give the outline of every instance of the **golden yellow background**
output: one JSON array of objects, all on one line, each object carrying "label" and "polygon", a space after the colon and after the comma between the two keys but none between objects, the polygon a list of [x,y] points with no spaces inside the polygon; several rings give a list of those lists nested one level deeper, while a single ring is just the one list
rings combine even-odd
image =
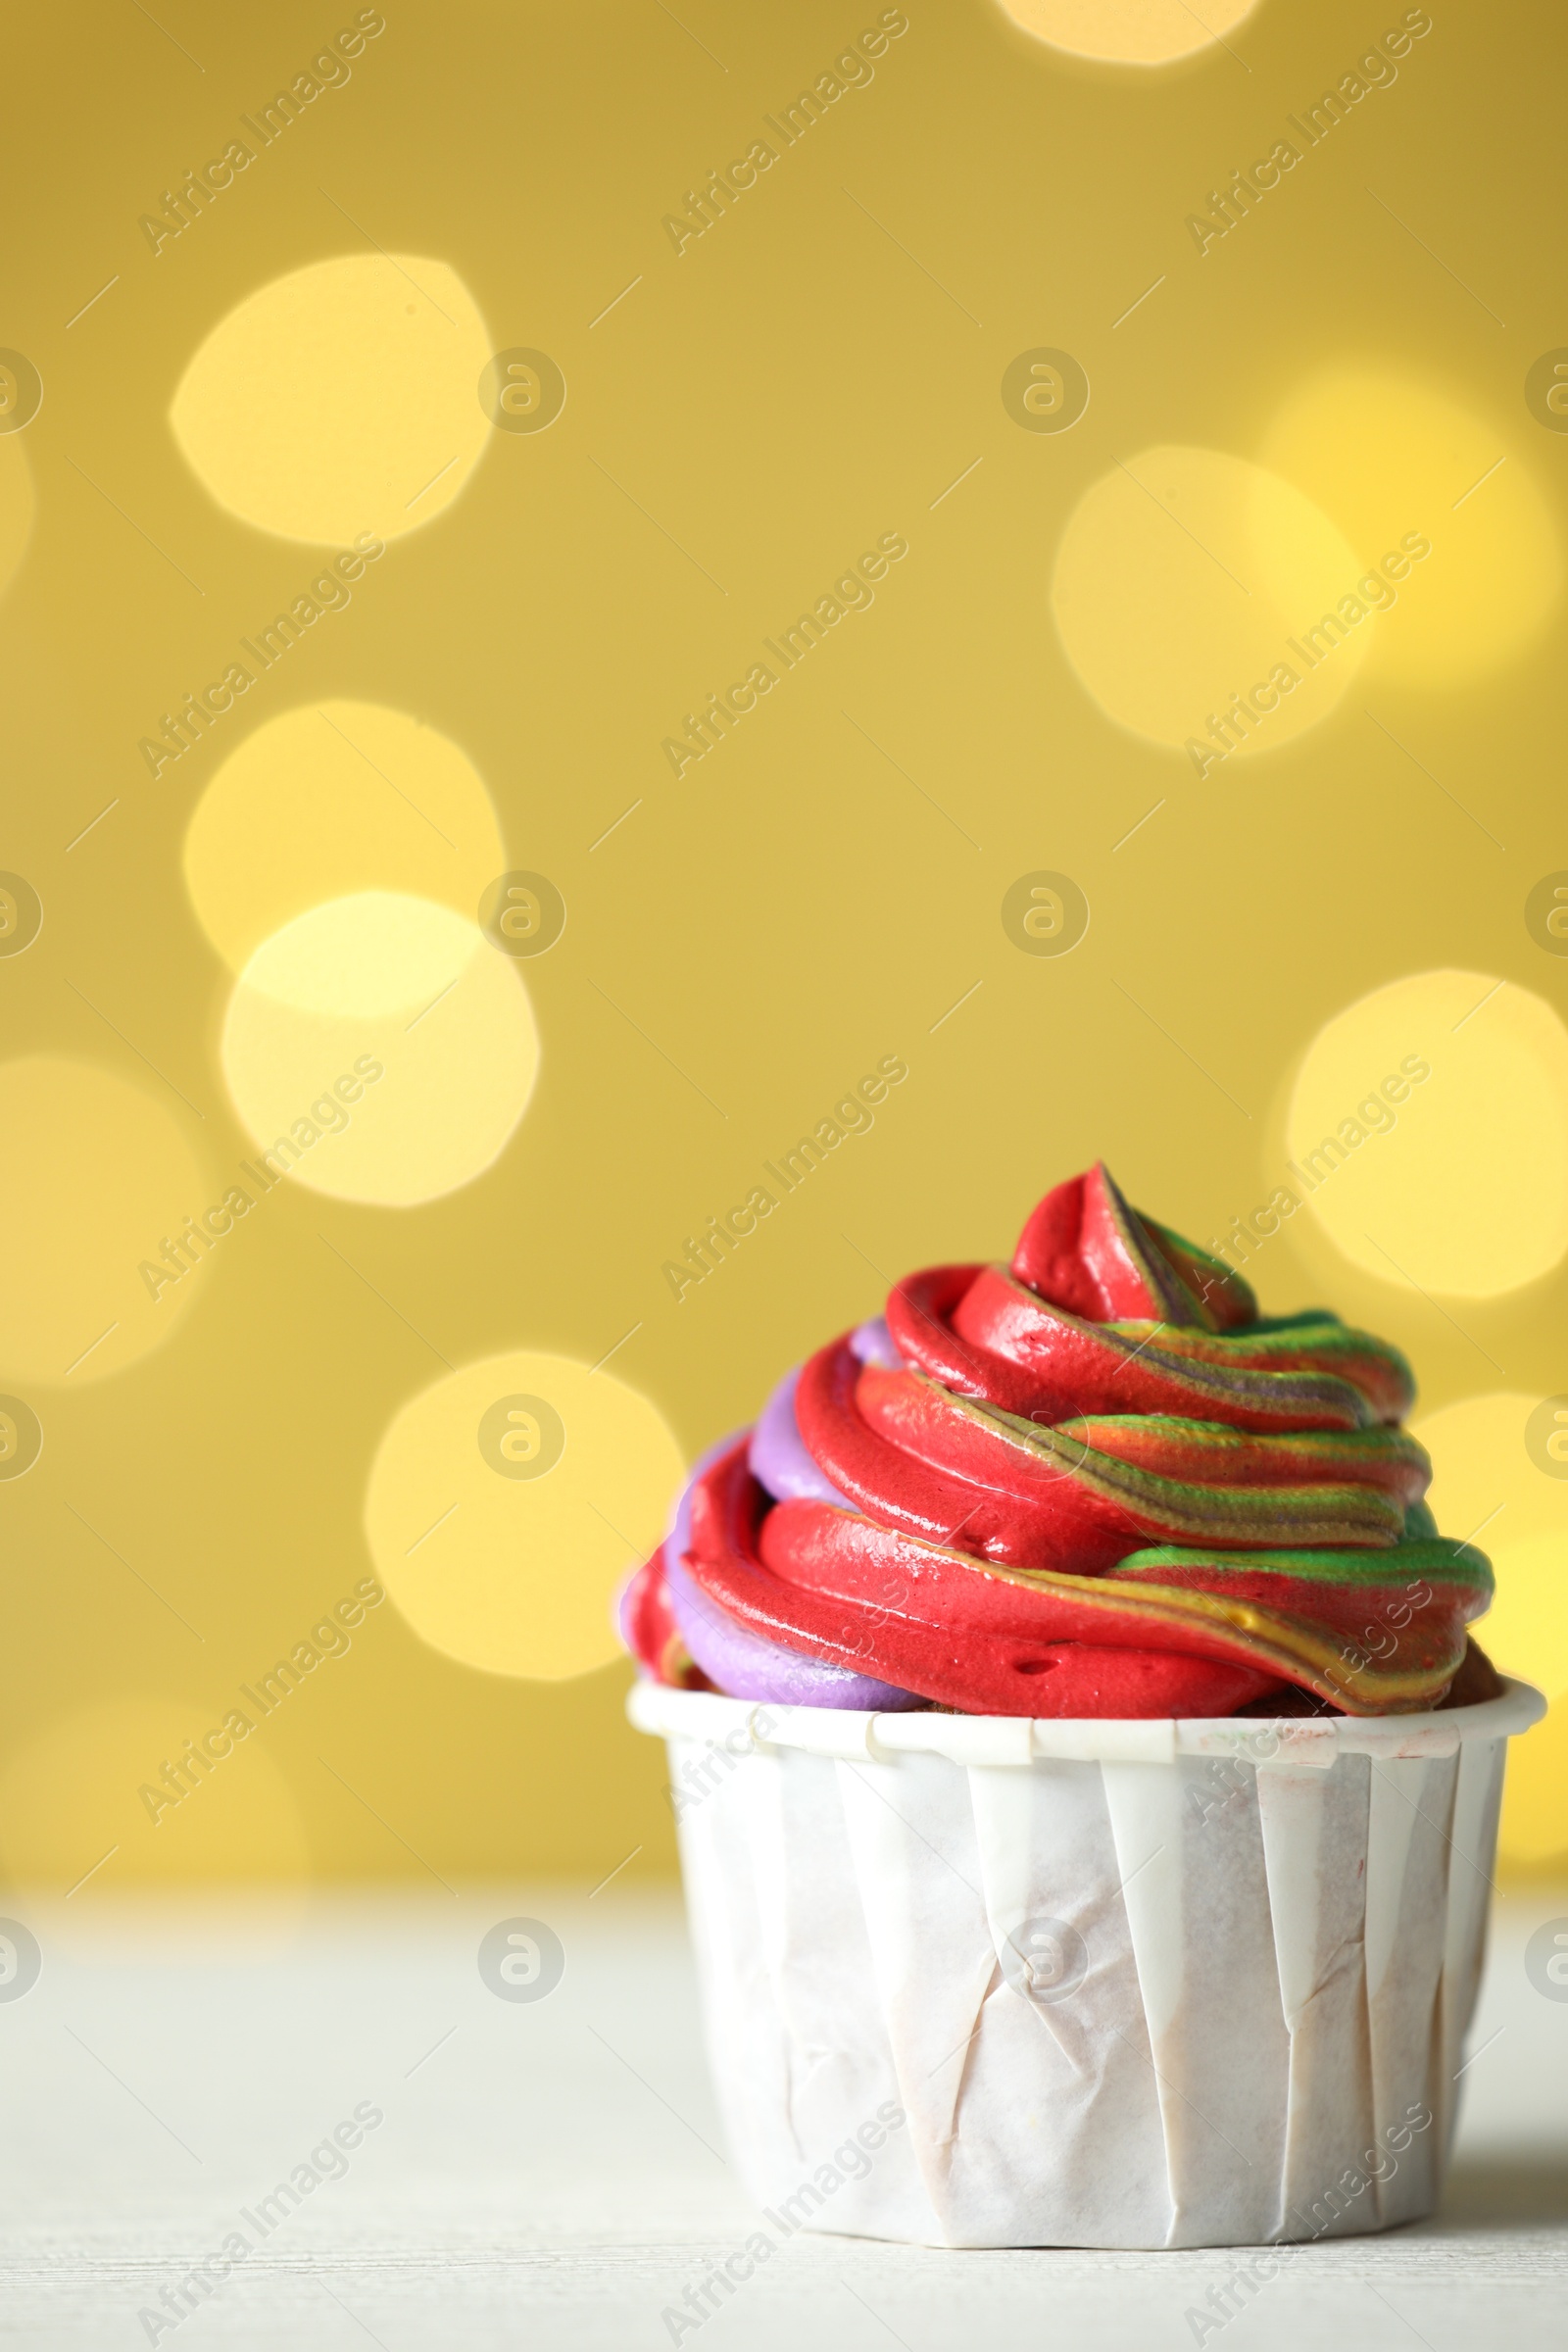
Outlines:
[{"label": "golden yellow background", "polygon": [[[917,1263],[1004,1253],[1042,1190],[1102,1154],[1135,1201],[1204,1242],[1269,1200],[1289,1159],[1413,1054],[1431,1080],[1256,1256],[1269,1310],[1324,1299],[1397,1341],[1416,1364],[1443,1525],[1518,1570],[1497,1637],[1502,1663],[1568,1690],[1562,1484],[1528,1447],[1531,1413],[1567,1382],[1565,967],[1525,903],[1568,858],[1559,769],[1567,446],[1525,377],[1566,339],[1552,13],[1446,8],[1315,146],[1287,127],[1408,12],[1348,6],[1189,9],[924,4],[792,145],[767,127],[883,11],[832,4],[396,5],[340,76],[156,253],[142,223],[359,13],[286,4],[246,20],[171,1],[19,25],[4,344],[38,370],[43,406],[0,446],[8,785],[0,863],[38,893],[42,930],[0,963],[0,1388],[37,1415],[43,1452],[0,1489],[7,1597],[0,1861],[46,1887],[196,1878],[661,1872],[674,1865],[661,1750],[624,1726],[607,1594],[656,1533],[677,1464],[755,1412],[778,1374]],[[352,1147],[329,1134],[180,1282],[150,1298],[135,1270],[375,1033],[392,1056]],[[677,1300],[662,1268],[886,1055],[909,1075],[727,1263]],[[1431,550],[1236,754],[1197,762],[1180,747],[1408,533]],[[138,1791],[378,1571],[393,1595],[156,1825]],[[138,747],[365,531],[383,552],[186,753],[152,775]],[[887,535],[908,549],[716,747],[675,772],[663,745]],[[1503,1845],[1514,1870],[1553,1867],[1568,1847],[1568,1696],[1515,1754]],[[538,1484],[480,1455],[478,1404],[568,1393],[566,1454]],[[567,915],[548,953],[505,959],[471,926],[488,884],[514,871],[549,877]],[[544,353],[566,385],[548,430],[496,430],[479,398],[487,360]],[[1071,954],[1023,953],[1003,901],[1038,873],[1070,876],[1091,915]],[[1069,430],[1029,430],[1004,376],[1036,352],[1070,354],[1090,391]],[[1283,138],[1301,160],[1202,251],[1187,220]],[[778,159],[679,250],[663,220],[760,138]],[[1163,66],[1082,56],[1107,22]]]}]

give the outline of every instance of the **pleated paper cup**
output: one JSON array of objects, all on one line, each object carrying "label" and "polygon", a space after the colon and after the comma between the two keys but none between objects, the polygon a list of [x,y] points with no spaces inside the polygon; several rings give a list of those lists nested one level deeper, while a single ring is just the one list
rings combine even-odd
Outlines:
[{"label": "pleated paper cup", "polygon": [[1202,2247],[1290,2241],[1386,2229],[1434,2209],[1452,2133],[1461,2052],[1481,1971],[1506,1740],[1545,1711],[1541,1694],[1516,1682],[1483,1704],[1387,1719],[1042,1720],[773,1707],[639,1683],[628,1701],[633,1723],[666,1740],[711,2065],[740,2176],[774,2224],[945,2246]]}]

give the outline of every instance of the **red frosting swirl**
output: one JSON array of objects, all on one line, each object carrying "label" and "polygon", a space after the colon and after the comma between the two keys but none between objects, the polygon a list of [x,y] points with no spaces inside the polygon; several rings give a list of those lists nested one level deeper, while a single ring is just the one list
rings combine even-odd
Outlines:
[{"label": "red frosting swirl", "polygon": [[944,1265],[909,1277],[889,1296],[886,1321],[901,1362],[866,1362],[843,1337],[803,1367],[794,1402],[801,1439],[844,1502],[770,1495],[754,1476],[742,1442],[696,1484],[685,1566],[710,1604],[748,1633],[966,1711],[1026,1714],[1228,1713],[1292,1685],[1355,1713],[1435,1705],[1465,1656],[1465,1626],[1490,1597],[1491,1570],[1478,1552],[1438,1540],[1422,1500],[1430,1469],[1421,1447],[1396,1426],[1413,1398],[1409,1370],[1396,1350],[1322,1312],[1262,1321],[1249,1286],[1232,1270],[1128,1205],[1102,1165],[1053,1190],[1027,1222],[1010,1265]]}]

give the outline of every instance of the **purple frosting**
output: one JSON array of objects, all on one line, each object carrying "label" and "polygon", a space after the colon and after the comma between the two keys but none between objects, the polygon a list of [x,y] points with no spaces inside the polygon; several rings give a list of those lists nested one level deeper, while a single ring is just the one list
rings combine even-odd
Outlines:
[{"label": "purple frosting", "polygon": [[[929,1703],[915,1693],[793,1649],[741,1626],[704,1592],[682,1564],[691,1543],[691,1496],[697,1481],[746,1434],[737,1431],[706,1450],[697,1460],[672,1511],[665,1542],[664,1574],[673,1615],[689,1652],[706,1677],[727,1695],[759,1702],[816,1705],[852,1710],[892,1711],[922,1707]],[[817,1467],[800,1437],[793,1409],[798,1368],[775,1391],[752,1435],[748,1460],[753,1473],[775,1499],[801,1495],[854,1508]]]},{"label": "purple frosting", "polygon": [[784,1646],[739,1625],[704,1593],[678,1560],[665,1551],[665,1577],[673,1613],[691,1655],[707,1677],[726,1695],[760,1702],[876,1711],[904,1710],[925,1706],[925,1700],[898,1688]]},{"label": "purple frosting", "polygon": [[752,1473],[776,1499],[808,1499],[822,1501],[849,1512],[857,1506],[834,1486],[812,1457],[800,1435],[795,1410],[795,1396],[801,1368],[797,1366],[776,1386],[754,1429],[748,1455]]},{"label": "purple frosting", "polygon": [[901,1369],[904,1361],[893,1340],[885,1318],[879,1315],[859,1325],[850,1335],[850,1348],[859,1360],[890,1369]]}]

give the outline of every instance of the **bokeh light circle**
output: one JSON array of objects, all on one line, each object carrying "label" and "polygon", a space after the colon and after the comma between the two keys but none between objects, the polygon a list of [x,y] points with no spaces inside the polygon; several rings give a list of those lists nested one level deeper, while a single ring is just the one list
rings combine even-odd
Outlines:
[{"label": "bokeh light circle", "polygon": [[1147,739],[1178,749],[1196,742],[1214,760],[1276,749],[1328,716],[1352,680],[1378,622],[1355,592],[1362,565],[1343,533],[1307,497],[1279,475],[1229,454],[1181,444],[1144,449],[1093,483],[1068,518],[1059,546],[1050,594],[1063,648],[1084,686],[1112,720]]},{"label": "bokeh light circle", "polygon": [[187,1225],[221,1196],[186,1138],[178,1115],[142,1089],[98,1066],[48,1055],[0,1063],[0,1377],[24,1389],[30,1384],[76,1388],[104,1378],[140,1359],[169,1336],[209,1279],[200,1246],[185,1244],[184,1271],[149,1282],[138,1269],[161,1259],[166,1242],[180,1242]]},{"label": "bokeh light circle", "polygon": [[1166,64],[1216,44],[1251,14],[1257,0],[999,0],[1004,14],[1022,28],[1052,47],[1093,60],[1143,65]]},{"label": "bokeh light circle", "polygon": [[431,521],[460,495],[491,433],[472,387],[492,349],[482,318],[464,282],[447,264],[427,257],[371,253],[335,257],[281,276],[246,298],[214,328],[187,367],[171,406],[171,425],[181,453],[220,507],[280,538],[345,545],[367,529],[389,541]]},{"label": "bokeh light circle", "polygon": [[402,1207],[436,1199],[473,1180],[495,1161],[521,1118],[536,1077],[540,1048],[529,999],[514,961],[497,956],[472,919],[423,898],[373,890],[326,903],[285,924],[254,953],[233,986],[220,1052],[233,1101],[270,1174],[285,1174],[314,1191],[346,1200]]},{"label": "bokeh light circle", "polygon": [[506,858],[487,789],[466,755],[443,734],[403,711],[358,701],[328,700],[288,710],[246,736],[218,769],[192,813],[184,844],[184,872],[193,906],[212,944],[232,970],[238,971],[267,937],[318,904],[376,889],[424,897],[468,914]]},{"label": "bokeh light circle", "polygon": [[1398,979],[1365,996],[1327,1022],[1313,1040],[1297,1079],[1287,1116],[1288,1149],[1313,1215],[1350,1263],[1388,1283],[1459,1298],[1487,1298],[1517,1289],[1553,1269],[1568,1249],[1568,1030],[1541,997],[1485,973],[1444,968]]},{"label": "bokeh light circle", "polygon": [[[595,1670],[620,1654],[611,1608],[618,1583],[658,1544],[684,1467],[675,1439],[650,1400],[607,1372],[548,1352],[516,1351],[468,1366],[440,1380],[401,1408],[381,1441],[369,1477],[365,1525],[377,1573],[419,1639],[465,1665],[529,1680],[566,1680]],[[546,1476],[517,1475],[537,1437],[553,1456]],[[560,1421],[561,1443],[539,1410],[541,1403]],[[505,1453],[509,1428],[516,1432],[515,1462]]]},{"label": "bokeh light circle", "polygon": [[1365,570],[1413,537],[1429,542],[1430,550],[1395,584],[1398,602],[1379,613],[1374,644],[1378,673],[1408,684],[1453,689],[1490,675],[1537,640],[1557,607],[1562,579],[1561,550],[1546,502],[1513,437],[1415,379],[1368,368],[1341,367],[1310,375],[1270,424],[1263,458],[1322,507],[1358,550]]}]

